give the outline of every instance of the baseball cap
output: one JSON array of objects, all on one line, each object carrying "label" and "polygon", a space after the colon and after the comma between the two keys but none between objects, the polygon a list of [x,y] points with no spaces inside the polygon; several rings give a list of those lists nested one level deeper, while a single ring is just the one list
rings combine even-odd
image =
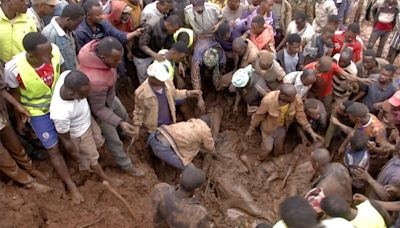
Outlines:
[{"label": "baseball cap", "polygon": [[392,105],[396,107],[400,106],[400,91],[398,91],[390,98],[389,98],[388,102]]},{"label": "baseball cap", "polygon": [[55,6],[61,3],[61,1],[57,0],[32,0],[32,5],[46,4],[49,5]]},{"label": "baseball cap", "polygon": [[152,63],[148,68],[147,70],[147,74],[149,77],[153,77],[162,82],[167,81],[170,77],[170,75],[167,68],[164,64],[160,63]]},{"label": "baseball cap", "polygon": [[191,2],[193,6],[193,10],[196,11],[204,10],[204,4],[205,0],[191,0]]}]

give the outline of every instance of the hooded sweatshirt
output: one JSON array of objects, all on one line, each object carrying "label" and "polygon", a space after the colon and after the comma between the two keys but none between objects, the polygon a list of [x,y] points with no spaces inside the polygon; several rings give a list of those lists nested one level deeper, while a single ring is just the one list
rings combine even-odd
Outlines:
[{"label": "hooded sweatshirt", "polygon": [[98,40],[93,40],[82,47],[79,53],[78,57],[80,64],[80,70],[87,75],[90,81],[91,87],[91,91],[88,97],[88,101],[92,111],[93,115],[100,119],[102,121],[104,121],[116,127],[117,127],[122,119],[112,111],[112,106],[115,96],[115,84],[117,79],[117,75],[116,68],[111,68],[103,63],[103,61],[95,54],[95,50],[99,42]]},{"label": "hooded sweatshirt", "polygon": [[121,1],[112,1],[111,4],[111,13],[104,16],[104,18],[108,20],[114,27],[123,32],[129,32],[133,31],[132,28],[132,20],[130,17],[127,22],[123,23],[121,21],[121,17],[124,9],[127,5],[125,2]]}]

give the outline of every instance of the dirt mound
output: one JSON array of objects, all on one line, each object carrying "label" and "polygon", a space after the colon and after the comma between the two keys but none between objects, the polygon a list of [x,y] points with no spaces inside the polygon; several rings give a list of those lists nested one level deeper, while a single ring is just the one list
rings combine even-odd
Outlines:
[{"label": "dirt mound", "polygon": [[[122,174],[114,165],[111,157],[107,151],[101,151],[101,163],[109,176],[121,178],[125,183],[116,190],[130,203],[136,215],[133,219],[123,204],[107,191],[105,187],[94,177],[84,178],[72,169],[74,181],[79,182],[79,188],[86,200],[82,205],[76,206],[72,205],[61,181],[50,166],[48,161],[35,163],[39,170],[53,174],[46,183],[56,190],[44,195],[39,195],[7,181],[0,181],[0,212],[1,216],[0,227],[75,227],[117,227],[122,228],[129,227],[152,228],[152,218],[150,194],[154,185],[162,181],[173,184],[176,180],[177,174],[176,170],[164,165],[151,155],[144,143],[135,142],[135,150],[131,154],[132,160],[146,171],[147,175],[143,178],[135,178]],[[209,211],[211,216],[217,227],[251,227],[255,220],[266,220],[272,222],[277,220],[277,207],[282,200],[290,195],[303,194],[309,187],[309,181],[312,177],[313,171],[306,150],[303,150],[295,169],[288,179],[286,186],[282,189],[281,185],[288,169],[288,165],[292,155],[284,155],[261,165],[251,173],[239,158],[239,154],[246,153],[251,161],[260,146],[260,133],[255,134],[250,140],[244,138],[244,132],[248,129],[249,118],[244,115],[234,116],[230,111],[231,107],[224,105],[225,110],[222,122],[221,131],[217,141],[217,150],[224,157],[222,162],[212,162],[208,164],[211,176],[198,194]],[[120,98],[130,112],[133,108],[133,98],[124,96]],[[362,36],[365,42],[368,38],[371,28],[364,26]],[[288,138],[287,151],[291,151],[296,143],[295,139]],[[201,165],[201,159],[197,158],[195,163]],[[69,167],[74,167],[73,163],[69,160]]]}]

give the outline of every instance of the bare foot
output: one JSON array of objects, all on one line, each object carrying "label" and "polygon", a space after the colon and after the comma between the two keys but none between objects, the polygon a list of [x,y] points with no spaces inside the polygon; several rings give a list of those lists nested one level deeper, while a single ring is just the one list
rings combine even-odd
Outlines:
[{"label": "bare foot", "polygon": [[34,170],[30,170],[29,173],[30,174],[34,177],[39,179],[43,181],[45,181],[49,179],[49,176],[44,173],[41,172],[41,171],[33,169]]},{"label": "bare foot", "polygon": [[32,190],[37,193],[42,194],[47,193],[53,191],[53,188],[49,187],[50,186],[40,184],[36,182],[31,182],[33,183],[26,184],[25,187],[31,190]]},{"label": "bare foot", "polygon": [[124,182],[123,180],[116,178],[107,178],[106,181],[108,181],[112,187],[117,187],[121,186]]},{"label": "bare foot", "polygon": [[70,189],[70,193],[72,198],[72,202],[75,204],[79,204],[83,202],[84,202],[84,198],[83,197],[76,186],[75,187]]}]

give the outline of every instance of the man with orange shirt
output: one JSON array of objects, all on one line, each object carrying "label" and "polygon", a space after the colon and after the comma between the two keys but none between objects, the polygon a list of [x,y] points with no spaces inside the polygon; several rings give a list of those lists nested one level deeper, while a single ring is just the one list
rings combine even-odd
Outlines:
[{"label": "man with orange shirt", "polygon": [[313,95],[323,101],[326,108],[330,111],[330,106],[333,88],[333,82],[332,80],[334,75],[337,75],[339,77],[345,78],[351,81],[359,81],[363,83],[369,83],[373,80],[365,78],[359,78],[346,72],[335,63],[333,62],[331,57],[322,56],[319,61],[313,62],[305,66],[304,69],[311,69],[315,70],[317,75],[317,79],[310,91]]},{"label": "man with orange shirt", "polygon": [[250,35],[250,40],[256,45],[259,50],[265,50],[273,52],[275,51],[274,46],[275,45],[273,28],[269,25],[265,24],[265,20],[264,20],[263,16],[257,15],[259,16],[254,17],[252,21]]},{"label": "man with orange shirt", "polygon": [[[262,100],[260,105],[256,112],[252,117],[248,131],[246,132],[246,136],[249,137],[253,134],[256,128],[260,126],[262,138],[262,147],[257,155],[257,159],[260,163],[267,158],[269,154],[273,151],[274,155],[279,155],[283,153],[283,148],[287,130],[292,123],[296,121],[302,127],[305,132],[309,133],[314,142],[324,139],[316,133],[315,133],[307,119],[305,112],[304,114],[303,102],[301,96],[297,94],[295,87],[292,84],[284,83],[277,90],[269,92]],[[241,160],[246,160],[246,156],[241,156]]]},{"label": "man with orange shirt", "polygon": [[357,37],[360,33],[360,25],[357,23],[351,23],[344,32],[336,32],[336,33],[332,39],[334,46],[332,55],[334,55],[340,53],[346,47],[351,48],[353,51],[353,62],[356,63],[360,61],[362,57],[362,53],[363,45],[361,40]]},{"label": "man with orange shirt", "polygon": [[394,145],[391,145],[387,140],[387,136],[385,127],[379,119],[374,115],[370,113],[367,106],[359,102],[355,102],[346,109],[349,116],[349,120],[356,125],[352,128],[343,124],[335,117],[331,118],[332,123],[336,125],[344,132],[348,135],[342,145],[346,145],[350,140],[354,133],[354,132],[358,130],[364,132],[368,137],[370,142],[369,145],[369,150],[371,157],[369,171],[372,174],[376,174],[379,170],[386,162],[390,154],[389,152],[394,149]]}]

